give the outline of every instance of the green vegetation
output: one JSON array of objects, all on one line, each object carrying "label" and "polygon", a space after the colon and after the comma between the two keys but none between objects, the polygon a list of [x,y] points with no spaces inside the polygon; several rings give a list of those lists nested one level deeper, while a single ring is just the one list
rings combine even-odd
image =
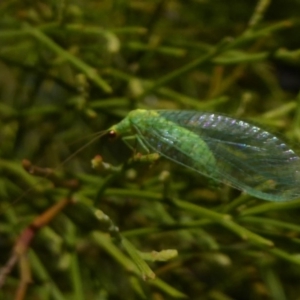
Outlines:
[{"label": "green vegetation", "polygon": [[[28,1],[3,0],[0,4],[0,229],[0,299],[77,299],[193,299],[224,300],[297,299],[300,294],[299,280],[300,276],[300,199],[280,204],[257,199],[224,185],[218,185],[198,174],[155,155],[145,157],[133,152],[120,140],[111,141],[101,133],[124,118],[132,109],[184,109],[214,111],[257,122],[269,130],[278,132],[299,149],[300,130],[299,87],[300,54],[298,42],[300,1],[232,1],[178,0]],[[73,155],[80,148],[94,139],[93,143]]]}]

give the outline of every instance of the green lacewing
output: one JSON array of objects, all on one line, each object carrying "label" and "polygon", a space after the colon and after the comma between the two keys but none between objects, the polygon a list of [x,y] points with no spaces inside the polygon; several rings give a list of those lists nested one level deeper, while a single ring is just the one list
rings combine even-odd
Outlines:
[{"label": "green lacewing", "polygon": [[215,180],[229,185],[258,198],[271,201],[285,201],[300,198],[300,157],[283,141],[271,133],[251,123],[228,116],[216,113],[194,111],[150,110],[137,109],[130,112],[126,118],[108,130],[111,137],[119,136],[125,138],[134,136],[142,147],[148,152],[153,152]]}]

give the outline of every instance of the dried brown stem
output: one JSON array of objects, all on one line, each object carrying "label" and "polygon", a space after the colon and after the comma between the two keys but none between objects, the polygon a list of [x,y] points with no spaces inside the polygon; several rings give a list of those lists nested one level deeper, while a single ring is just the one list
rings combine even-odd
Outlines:
[{"label": "dried brown stem", "polygon": [[5,266],[1,269],[0,274],[0,288],[4,285],[7,275],[9,275],[16,263],[19,262],[21,276],[21,280],[17,290],[15,299],[20,300],[24,299],[28,286],[31,282],[31,275],[30,266],[27,257],[27,252],[30,246],[32,241],[39,229],[45,226],[62,210],[68,205],[74,201],[70,198],[63,198],[43,213],[35,218],[31,224],[21,233],[16,242],[11,256]]}]

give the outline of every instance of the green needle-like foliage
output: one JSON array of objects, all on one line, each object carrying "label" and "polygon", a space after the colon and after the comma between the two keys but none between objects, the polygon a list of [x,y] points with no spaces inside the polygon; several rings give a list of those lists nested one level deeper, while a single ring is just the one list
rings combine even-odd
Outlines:
[{"label": "green needle-like foliage", "polygon": [[[143,143],[109,139],[106,132],[135,109],[157,110],[162,109],[218,112],[239,119],[247,119],[288,141],[295,153],[300,153],[300,110],[298,93],[300,88],[299,1],[290,0],[283,3],[274,0],[242,1],[153,0],[21,1],[2,0],[0,4],[0,276],[0,299],[73,299],[77,300],[148,299],[258,300],[263,299],[299,299],[300,259],[300,200],[281,203],[267,202],[203,177],[197,173],[157,155],[143,151]],[[206,151],[211,167],[215,167],[214,155]]]}]

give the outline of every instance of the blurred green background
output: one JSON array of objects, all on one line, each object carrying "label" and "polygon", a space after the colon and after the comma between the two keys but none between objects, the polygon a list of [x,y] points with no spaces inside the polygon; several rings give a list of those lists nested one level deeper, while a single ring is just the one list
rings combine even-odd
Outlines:
[{"label": "blurred green background", "polygon": [[[105,137],[98,139],[62,165],[66,159],[101,131],[120,121],[133,109],[182,109],[214,111],[252,120],[273,131],[278,132],[298,148],[300,117],[299,103],[300,73],[299,29],[300,1],[211,1],[207,0],[135,1],[126,0],[112,1],[21,1],[1,0],[0,7],[0,265],[0,299],[207,299],[212,300],[249,299],[300,299],[300,218],[300,200],[279,204],[256,199],[223,185],[219,185],[163,158],[154,163],[130,160],[133,153],[120,141],[110,141]],[[31,222],[54,205],[66,199],[73,199],[37,232]],[[29,159],[34,165],[37,178],[22,169],[22,159]],[[98,154],[105,162],[93,170],[90,161]],[[34,239],[26,244],[26,234],[34,234]],[[55,173],[42,178],[48,167]],[[14,246],[25,245],[22,251]],[[16,261],[8,263],[11,256]]]}]

